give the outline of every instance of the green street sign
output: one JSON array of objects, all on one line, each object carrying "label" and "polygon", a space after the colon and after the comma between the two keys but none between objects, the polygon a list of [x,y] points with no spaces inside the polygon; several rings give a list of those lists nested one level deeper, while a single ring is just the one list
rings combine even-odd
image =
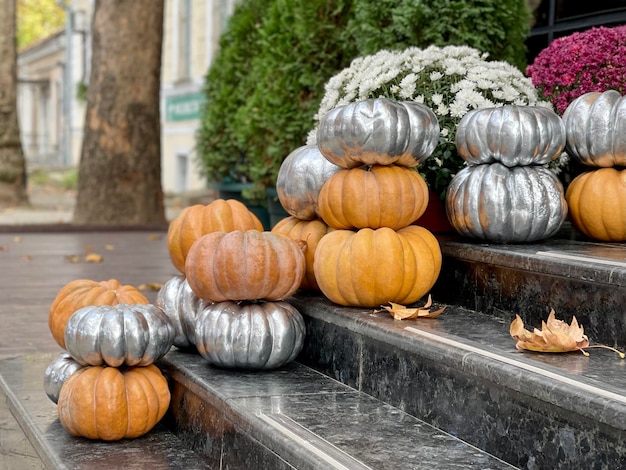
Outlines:
[{"label": "green street sign", "polygon": [[182,121],[196,119],[200,119],[202,107],[206,100],[205,96],[201,93],[194,93],[192,94],[166,97],[166,121]]}]

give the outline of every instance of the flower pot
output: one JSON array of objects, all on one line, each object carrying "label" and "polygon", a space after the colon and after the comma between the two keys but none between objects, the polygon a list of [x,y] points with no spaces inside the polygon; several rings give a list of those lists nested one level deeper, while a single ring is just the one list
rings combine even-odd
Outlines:
[{"label": "flower pot", "polygon": [[284,218],[288,217],[290,215],[283,207],[278,198],[276,187],[266,188],[267,200],[267,206],[269,214],[269,218],[270,228],[273,228],[278,222]]},{"label": "flower pot", "polygon": [[253,183],[241,183],[221,182],[211,184],[218,192],[219,199],[234,199],[244,203],[249,210],[259,218],[265,230],[270,230],[270,218],[267,206],[265,201],[253,201],[243,197],[242,192],[244,189],[253,187]]},{"label": "flower pot", "polygon": [[424,213],[413,225],[421,226],[434,233],[447,233],[454,232],[454,229],[448,219],[446,212],[445,202],[441,200],[439,195],[430,189],[429,194],[429,202]]}]

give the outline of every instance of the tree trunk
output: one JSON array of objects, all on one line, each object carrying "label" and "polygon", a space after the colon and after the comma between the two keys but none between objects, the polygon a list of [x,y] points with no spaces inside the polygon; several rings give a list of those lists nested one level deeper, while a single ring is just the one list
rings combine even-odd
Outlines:
[{"label": "tree trunk", "polygon": [[159,107],[161,60],[163,28],[164,0],[96,0],[93,22],[92,68],[88,90],[84,135],[79,169],[77,201],[73,220],[75,224],[121,225],[165,225],[165,219],[161,181],[160,111]]},{"label": "tree trunk", "polygon": [[17,82],[16,29],[16,5],[15,0],[0,0],[0,207],[29,204],[26,189],[26,169],[25,160],[20,138],[17,110]]}]

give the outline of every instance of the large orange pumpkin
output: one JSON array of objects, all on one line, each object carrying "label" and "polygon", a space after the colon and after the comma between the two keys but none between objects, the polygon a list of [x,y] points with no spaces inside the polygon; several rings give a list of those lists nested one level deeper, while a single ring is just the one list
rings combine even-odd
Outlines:
[{"label": "large orange pumpkin", "polygon": [[202,236],[194,243],[188,253],[186,265],[186,278],[193,292],[202,299],[214,302],[264,299],[269,300],[284,300],[295,292],[301,283],[306,267],[305,257],[300,243],[278,234],[253,230],[247,231],[216,232]]},{"label": "large orange pumpkin", "polygon": [[322,237],[332,230],[322,219],[306,220],[301,220],[293,216],[284,218],[280,221],[272,228],[272,232],[286,236],[293,240],[306,242],[305,258],[306,260],[306,271],[301,283],[300,288],[305,289],[319,290],[319,289],[314,273],[314,255],[318,244]]},{"label": "large orange pumpkin", "polygon": [[185,273],[185,260],[191,246],[197,239],[206,234],[219,231],[227,232],[235,230],[249,230],[254,229],[262,231],[263,227],[260,221],[242,202],[232,199],[228,200],[218,199],[207,205],[196,205],[185,208],[181,214],[170,224],[167,238],[169,254],[173,264],[181,273]]},{"label": "large orange pumpkin", "polygon": [[408,225],[417,220],[425,211],[429,198],[427,185],[419,173],[412,169],[395,165],[374,165],[342,170],[332,175],[322,187],[318,199],[318,214],[331,227],[337,229],[351,229],[388,227],[394,229],[399,229]]},{"label": "large orange pumpkin", "polygon": [[365,307],[376,307],[391,301],[402,304],[409,304],[418,300],[430,290],[438,278],[441,267],[442,257],[437,239],[425,228],[417,226],[409,226],[397,231],[385,227],[375,230],[365,228],[358,231],[339,230],[330,232],[320,240],[315,254],[314,269],[318,285],[325,296],[335,303],[346,306]]},{"label": "large orange pumpkin", "polygon": [[149,300],[138,290],[130,285],[123,285],[118,281],[114,279],[99,282],[81,279],[72,281],[64,286],[58,293],[50,308],[48,322],[51,333],[55,340],[62,348],[66,349],[64,337],[65,330],[69,317],[75,312],[83,307],[92,306],[127,304],[150,304]]},{"label": "large orange pumpkin", "polygon": [[69,377],[61,388],[58,403],[59,420],[65,429],[72,435],[109,441],[138,437],[150,431],[162,418],[169,407],[170,397],[167,381],[156,365],[120,369],[112,367],[90,366],[78,370]]},{"label": "large orange pumpkin", "polygon": [[587,236],[598,240],[612,242],[621,242],[626,241],[626,170],[622,170],[611,167],[588,171],[577,176],[570,184],[566,192],[566,199],[569,206],[569,214],[573,225]]}]

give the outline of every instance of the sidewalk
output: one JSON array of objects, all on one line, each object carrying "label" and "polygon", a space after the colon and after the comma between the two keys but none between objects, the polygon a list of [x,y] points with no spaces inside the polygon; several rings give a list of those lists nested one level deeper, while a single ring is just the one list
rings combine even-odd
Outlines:
[{"label": "sidewalk", "polygon": [[[65,190],[52,186],[33,186],[29,188],[30,207],[20,207],[0,208],[0,226],[7,225],[67,224],[71,223],[76,199],[76,190]],[[167,220],[171,221],[187,206],[195,204],[208,204],[214,197],[213,193],[207,189],[174,196],[166,196],[164,200]]]}]

